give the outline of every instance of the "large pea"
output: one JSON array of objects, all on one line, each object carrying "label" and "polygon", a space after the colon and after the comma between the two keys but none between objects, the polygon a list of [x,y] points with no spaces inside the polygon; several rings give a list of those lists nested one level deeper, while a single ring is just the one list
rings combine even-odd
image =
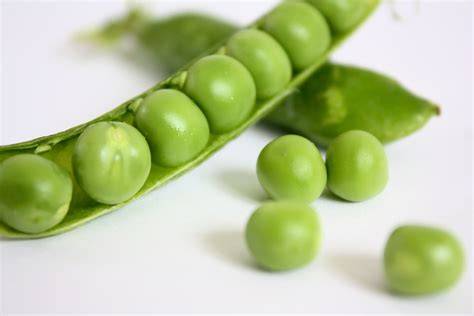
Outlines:
[{"label": "large pea", "polygon": [[256,88],[254,82],[250,73],[240,62],[233,58],[223,55],[213,55],[202,58],[189,68],[184,88],[185,93],[189,95],[198,105],[205,114],[210,126],[211,131],[218,134],[230,131],[239,125],[250,113],[254,106],[256,98]]},{"label": "large pea", "polygon": [[245,234],[248,248],[258,263],[264,268],[271,270],[284,270],[296,268],[307,264],[313,260],[319,249],[321,237],[321,230],[319,220],[316,213],[312,208],[305,204],[294,201],[280,201],[278,202],[267,202],[254,211],[247,223]]},{"label": "large pea", "polygon": [[406,225],[398,228],[391,234],[385,248],[384,256],[385,272],[389,287],[392,291],[403,294],[413,295],[426,294],[431,293],[445,289],[451,286],[459,279],[462,274],[464,266],[464,257],[462,247],[456,238],[448,232],[438,228],[422,226]]},{"label": "large pea", "polygon": [[145,98],[142,102],[136,114],[136,122],[139,129],[143,134],[147,140],[150,146],[153,162],[159,165],[170,167],[176,166],[184,163],[190,160],[203,150],[209,139],[209,127],[205,116],[193,101],[180,91],[169,89],[163,89],[155,92]]},{"label": "large pea", "polygon": [[327,177],[326,168],[323,160],[316,146],[311,142],[303,137],[295,135],[285,135],[274,140],[265,146],[258,157],[257,166],[257,176],[262,186],[269,195],[271,197],[275,199],[292,199],[306,202],[310,202],[319,197],[325,188]]},{"label": "large pea", "polygon": [[328,148],[326,158],[326,163],[328,175],[328,187],[334,194],[348,201],[360,201],[368,199],[380,193],[385,187],[388,180],[388,164],[386,155],[383,147],[379,140],[369,133],[357,130],[353,130],[341,134],[332,141]]},{"label": "large pea", "polygon": [[304,69],[313,63],[328,50],[331,40],[331,36],[328,24],[323,16],[320,12],[309,4],[298,1],[288,1],[281,4],[271,12],[263,21],[262,28],[276,39],[283,47],[289,56],[294,68],[298,70]]},{"label": "large pea", "polygon": [[151,156],[149,147],[143,135],[135,128],[128,124],[120,122],[101,122],[92,125],[85,129],[78,139],[74,149],[72,160],[75,177],[83,190],[93,199],[104,204],[117,204],[128,200],[138,192],[145,182],[149,174],[151,166]]},{"label": "large pea", "polygon": [[326,16],[329,23],[332,29],[335,33],[345,33],[349,31],[359,24],[371,10],[380,0],[308,0],[313,5],[322,13]]},{"label": "large pea", "polygon": [[257,97],[260,99],[266,99],[273,96],[282,90],[290,81],[292,74],[291,64],[289,59],[284,50],[276,40],[264,32],[254,29],[247,29],[238,32],[232,36],[227,44],[227,54],[239,60],[251,73],[257,89]]},{"label": "large pea", "polygon": [[21,154],[8,158],[0,164],[0,219],[9,226],[19,231],[27,233],[38,233],[47,230],[62,221],[68,211],[73,192],[73,182],[68,172],[53,162],[40,156],[31,154]]}]

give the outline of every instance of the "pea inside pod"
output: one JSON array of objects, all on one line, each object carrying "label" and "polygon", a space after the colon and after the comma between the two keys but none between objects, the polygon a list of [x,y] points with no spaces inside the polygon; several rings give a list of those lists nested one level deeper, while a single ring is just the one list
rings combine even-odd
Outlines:
[{"label": "pea inside pod", "polygon": [[189,68],[183,90],[187,94],[197,103],[207,117],[212,132],[219,134],[232,130],[244,120],[248,117],[255,104],[256,98],[256,88],[252,77],[248,70],[239,62],[235,59],[224,55],[210,55],[199,60]]},{"label": "pea inside pod", "polygon": [[256,29],[246,29],[238,32],[231,37],[226,46],[226,53],[240,61],[251,73],[256,85],[258,99],[266,99],[273,96],[282,90],[290,81],[292,74],[292,70],[290,61],[284,50],[279,43],[266,33]]},{"label": "pea inside pod", "polygon": [[308,66],[320,57],[329,48],[331,41],[331,34],[327,23],[323,15],[316,9],[312,6],[302,1],[288,1],[281,4],[270,13],[263,21],[261,28],[274,37],[284,48],[288,54],[293,66],[296,70],[300,70]]},{"label": "pea inside pod", "polygon": [[120,122],[101,122],[90,126],[80,135],[75,146],[72,160],[75,176],[82,189],[91,197],[98,202],[106,204],[116,204],[126,201],[139,191],[147,179],[151,166],[151,156],[149,147],[143,135],[135,128],[128,124]]},{"label": "pea inside pod", "polygon": [[171,89],[163,89],[155,92],[148,96],[142,101],[136,114],[136,123],[139,129],[145,136],[150,146],[153,162],[159,165],[169,167],[177,166],[190,160],[203,150],[208,142],[209,138],[209,127],[205,116],[193,101],[180,91]]},{"label": "pea inside pod", "polygon": [[0,220],[16,230],[27,233],[38,233],[53,227],[63,220],[69,209],[73,192],[73,183],[69,174],[62,168],[53,162],[38,155],[28,154],[20,154],[7,159],[0,164]]}]

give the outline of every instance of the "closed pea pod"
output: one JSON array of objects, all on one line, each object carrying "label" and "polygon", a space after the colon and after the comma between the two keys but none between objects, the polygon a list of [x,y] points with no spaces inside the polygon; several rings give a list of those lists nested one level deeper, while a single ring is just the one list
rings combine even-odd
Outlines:
[{"label": "closed pea pod", "polygon": [[380,193],[385,187],[388,180],[388,164],[386,155],[383,146],[375,137],[368,133],[363,131],[354,130],[346,132],[334,139],[327,150],[326,161],[328,176],[328,186],[332,193],[348,201],[362,201],[370,198]]},{"label": "closed pea pod", "polygon": [[27,233],[38,233],[46,230],[58,224],[67,214],[72,197],[73,185],[70,175],[62,168],[53,162],[38,155],[28,154],[20,154],[3,161],[0,165],[0,220],[19,231]]},{"label": "closed pea pod", "polygon": [[245,231],[245,236],[248,248],[260,266],[266,269],[273,270],[285,270],[292,269],[303,266],[312,261],[318,252],[321,240],[321,229],[318,216],[314,210],[308,205],[294,201],[266,202],[253,212],[247,223]]},{"label": "closed pea pod", "polygon": [[265,146],[258,157],[257,166],[257,176],[262,186],[269,195],[275,199],[293,199],[307,202],[311,202],[320,196],[325,187],[327,178],[326,169],[324,162],[318,150],[314,144],[303,137],[295,135],[285,135],[274,140]]},{"label": "closed pea pod", "polygon": [[251,73],[256,85],[258,99],[266,99],[273,96],[282,90],[289,83],[292,73],[291,64],[284,50],[275,39],[264,32],[254,29],[247,29],[239,32],[233,35],[228,42],[226,48],[226,53],[240,61]]},{"label": "closed pea pod", "polygon": [[329,28],[325,19],[318,10],[306,3],[298,1],[289,1],[280,5],[269,14],[264,20],[261,27],[272,36],[281,44],[288,54],[293,66],[296,70],[300,70],[308,66],[314,62],[326,52],[331,42],[331,36]]},{"label": "closed pea pod", "polygon": [[168,167],[177,166],[190,160],[203,150],[209,139],[209,127],[206,118],[194,102],[181,92],[177,90],[167,89],[162,89],[149,95],[142,101],[136,114],[136,123],[139,129],[145,136],[150,146],[153,163]]},{"label": "closed pea pod", "polygon": [[393,231],[389,238],[385,247],[384,256],[385,273],[388,284],[391,290],[397,293],[408,295],[416,295],[433,293],[450,287],[459,279],[462,274],[464,267],[464,256],[462,248],[459,242],[453,235],[446,231],[438,228],[425,226],[413,225],[405,225],[399,227]]},{"label": "closed pea pod", "polygon": [[136,128],[128,124],[120,122],[101,122],[90,126],[79,137],[75,146],[73,156],[73,166],[75,176],[81,188],[91,197],[98,202],[106,204],[118,204],[129,199],[140,190],[148,176],[151,166],[151,156],[149,147],[145,139]]},{"label": "closed pea pod", "polygon": [[222,55],[210,55],[199,60],[189,68],[184,86],[184,92],[188,94],[198,105],[205,114],[210,126],[211,131],[215,133],[223,133],[229,131],[234,128],[246,118],[250,113],[255,103],[256,97],[256,89],[252,76],[242,64],[233,58]]}]

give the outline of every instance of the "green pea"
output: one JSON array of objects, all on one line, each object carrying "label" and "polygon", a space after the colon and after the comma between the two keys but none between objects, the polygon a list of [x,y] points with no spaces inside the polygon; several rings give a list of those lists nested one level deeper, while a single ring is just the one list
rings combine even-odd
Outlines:
[{"label": "green pea", "polygon": [[276,40],[264,32],[254,29],[246,29],[237,33],[232,36],[227,44],[227,54],[239,60],[251,73],[257,89],[257,97],[260,99],[266,99],[272,97],[283,89],[290,81],[292,74],[291,64],[289,59],[284,50]]},{"label": "green pea", "polygon": [[323,160],[316,146],[311,142],[303,137],[295,135],[287,135],[278,138],[266,145],[259,155],[257,163],[257,176],[262,186],[272,199],[293,199],[308,202],[312,201],[319,197],[325,188],[327,177],[326,168]]},{"label": "green pea", "polygon": [[331,41],[331,37],[329,27],[323,16],[320,12],[310,5],[306,3],[297,1],[289,1],[280,5],[271,12],[263,21],[262,28],[276,39],[283,47],[289,56],[294,68],[298,70],[304,69],[313,63],[327,51]]},{"label": "green pea", "polygon": [[243,120],[247,118],[253,108],[256,98],[256,88],[251,75],[247,69],[238,61],[233,58],[223,55],[213,55],[202,58],[189,68],[184,88],[185,93],[189,95],[198,105],[207,117],[211,131],[218,134],[230,131],[239,125]]},{"label": "green pea", "polygon": [[255,210],[249,219],[246,227],[245,234],[247,246],[259,265],[266,269],[273,270],[285,270],[292,269],[306,265],[313,260],[319,250],[321,238],[321,230],[318,215],[310,206],[300,202],[288,201],[267,202]]},{"label": "green pea", "polygon": [[308,0],[313,5],[322,13],[326,16],[332,29],[336,33],[344,33],[352,29],[362,21],[364,20],[366,16],[379,1],[380,0]]},{"label": "green pea", "polygon": [[150,146],[153,162],[159,165],[170,167],[177,166],[186,162],[193,158],[204,149],[209,139],[209,127],[205,116],[192,100],[180,91],[169,89],[163,89],[155,92],[145,98],[142,102],[136,114],[136,122],[139,129],[143,134],[147,140]]},{"label": "green pea", "polygon": [[73,184],[70,175],[62,168],[53,162],[40,156],[31,154],[20,154],[8,158],[0,164],[0,220],[16,230],[27,233],[38,233],[47,230],[62,221],[68,211],[73,191]]},{"label": "green pea", "polygon": [[464,257],[462,247],[456,238],[448,232],[434,227],[406,225],[397,228],[390,236],[386,245],[384,255],[385,274],[391,290],[398,293],[410,295],[426,294],[436,292],[447,288],[453,285],[461,277],[464,267]]},{"label": "green pea", "polygon": [[149,147],[143,135],[135,128],[128,124],[120,122],[101,122],[89,126],[79,137],[75,146],[72,161],[75,176],[81,188],[93,199],[103,204],[117,204],[128,200],[138,192],[145,182],[149,174],[151,166],[151,156]]},{"label": "green pea", "polygon": [[382,145],[377,138],[366,132],[355,130],[343,133],[334,139],[329,146],[326,155],[326,166],[328,173],[328,185],[331,192],[343,199],[354,202],[366,200],[382,192],[388,180],[388,164],[384,149]]}]

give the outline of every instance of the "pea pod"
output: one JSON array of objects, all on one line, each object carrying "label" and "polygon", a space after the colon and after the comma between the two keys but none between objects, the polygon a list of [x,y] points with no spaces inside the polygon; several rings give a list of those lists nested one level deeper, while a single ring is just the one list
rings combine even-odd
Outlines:
[{"label": "pea pod", "polygon": [[267,117],[266,121],[302,135],[319,144],[326,145],[333,139],[344,132],[352,130],[364,130],[377,137],[381,142],[386,143],[408,136],[425,125],[432,117],[440,113],[439,107],[427,100],[411,93],[397,82],[386,76],[367,70],[350,66],[331,64],[327,64],[301,86],[301,90],[288,98],[283,105],[279,107]]},{"label": "pea pod", "polygon": [[[75,180],[72,200],[67,214],[59,224],[45,231],[30,234],[17,231],[0,222],[0,236],[12,238],[35,238],[49,236],[65,232],[110,212],[175,178],[201,163],[220,148],[266,115],[287,97],[291,94],[321,66],[327,59],[329,55],[353,30],[352,29],[344,33],[333,34],[330,47],[306,68],[294,74],[287,86],[278,93],[269,99],[256,102],[246,117],[230,130],[218,133],[211,131],[207,145],[201,152],[189,161],[174,167],[164,167],[152,163],[149,175],[141,189],[128,200],[112,205],[102,204],[92,199],[83,191]],[[30,141],[0,147],[0,163],[8,158],[19,154],[32,153],[40,155],[52,161],[61,166],[74,177],[72,158],[78,138],[85,129],[98,122],[115,121],[131,124],[135,124],[135,114],[143,99],[161,89],[174,89],[182,91],[187,79],[187,74],[192,71],[193,65],[183,68],[145,92],[125,102],[113,110],[92,121],[57,134],[40,138]],[[225,46],[211,50],[208,55],[225,51]],[[379,1],[373,1],[373,5],[369,8],[365,17],[369,15],[376,6]],[[267,16],[256,21],[251,27],[259,27]],[[117,139],[112,140],[119,142],[125,134],[112,133]],[[220,82],[225,84],[227,79],[234,80],[220,75]],[[222,100],[213,100],[218,103]],[[225,93],[230,92],[226,88]],[[201,102],[198,98],[197,103]]]},{"label": "pea pod", "polygon": [[[286,99],[283,106],[279,107],[262,121],[304,136],[321,145],[327,146],[330,141],[342,133],[354,129],[367,131],[375,136],[383,143],[391,142],[407,136],[421,128],[434,116],[439,115],[441,109],[430,101],[415,95],[392,79],[382,74],[362,68],[331,63],[324,66],[309,78],[298,92]],[[139,27],[122,29],[135,36],[140,46],[151,57],[150,64],[156,65],[160,70],[169,71],[178,66],[184,64],[220,40],[235,32],[236,28],[225,22],[210,16],[194,14],[179,14],[162,20],[142,19]],[[366,14],[364,7],[370,5],[370,1],[310,0],[327,18],[333,33],[351,29],[352,24],[357,22]],[[111,25],[130,25],[132,21],[138,21],[137,16],[145,17],[144,12],[132,11],[127,17],[109,24],[94,36],[103,40],[118,39],[117,32],[110,32]],[[173,53],[174,49],[180,49],[178,54]]]}]

